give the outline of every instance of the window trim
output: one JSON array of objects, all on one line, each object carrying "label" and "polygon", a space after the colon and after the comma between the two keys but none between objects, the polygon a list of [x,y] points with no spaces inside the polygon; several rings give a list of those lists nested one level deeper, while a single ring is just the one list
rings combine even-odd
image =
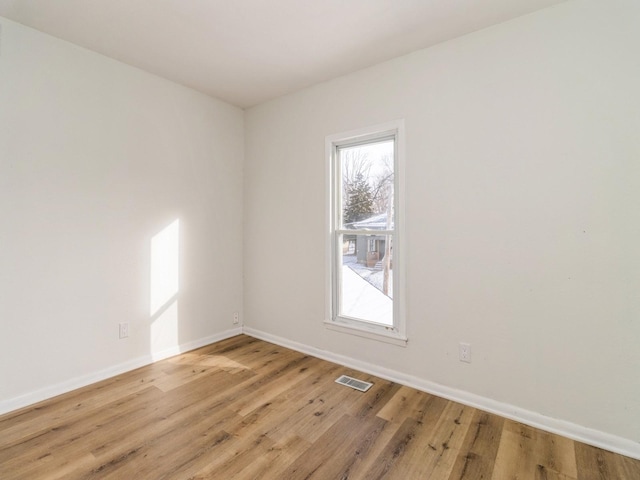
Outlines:
[{"label": "window trim", "polygon": [[[406,347],[408,340],[406,329],[405,304],[407,287],[405,282],[406,254],[404,239],[405,187],[404,166],[405,149],[404,120],[396,120],[390,122],[327,136],[325,144],[326,172],[326,237],[326,303],[324,324],[327,329],[380,341]],[[337,210],[341,207],[336,190],[340,184],[339,173],[337,167],[337,150],[342,147],[368,143],[391,137],[395,138],[394,157],[394,226],[393,235],[395,264],[393,271],[394,293],[393,303],[394,315],[394,323],[392,327],[336,315],[339,286],[336,257],[339,250],[336,220],[341,213]]]}]

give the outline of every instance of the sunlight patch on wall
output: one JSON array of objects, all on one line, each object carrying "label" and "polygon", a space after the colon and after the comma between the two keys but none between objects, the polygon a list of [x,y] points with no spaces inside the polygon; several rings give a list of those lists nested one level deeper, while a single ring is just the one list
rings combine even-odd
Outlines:
[{"label": "sunlight patch on wall", "polygon": [[179,219],[177,219],[151,239],[150,286],[150,314],[151,320],[150,343],[150,349],[152,356],[160,354],[165,351],[179,345],[178,330],[178,302],[177,297],[179,289]]}]

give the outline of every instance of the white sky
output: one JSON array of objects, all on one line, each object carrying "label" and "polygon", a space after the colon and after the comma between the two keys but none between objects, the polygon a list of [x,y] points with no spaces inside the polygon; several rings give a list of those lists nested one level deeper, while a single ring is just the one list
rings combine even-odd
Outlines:
[{"label": "white sky", "polygon": [[360,145],[340,149],[345,152],[354,151],[358,151],[367,156],[371,166],[369,173],[370,183],[372,183],[374,179],[383,174],[386,170],[387,163],[386,159],[389,159],[388,166],[393,169],[393,152],[394,144],[393,140],[386,140],[382,142]]}]

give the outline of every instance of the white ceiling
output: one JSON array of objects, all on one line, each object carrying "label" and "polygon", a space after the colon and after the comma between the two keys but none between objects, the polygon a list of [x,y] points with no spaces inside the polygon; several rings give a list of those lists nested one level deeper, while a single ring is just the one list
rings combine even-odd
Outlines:
[{"label": "white ceiling", "polygon": [[559,3],[564,0],[0,0],[0,15],[176,82],[244,108],[353,71]]}]

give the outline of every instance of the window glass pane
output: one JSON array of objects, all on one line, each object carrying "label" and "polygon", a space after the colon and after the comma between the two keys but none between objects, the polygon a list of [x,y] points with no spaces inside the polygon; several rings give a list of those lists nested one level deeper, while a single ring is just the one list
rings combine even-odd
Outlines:
[{"label": "window glass pane", "polygon": [[341,192],[340,212],[342,216],[340,224],[342,229],[391,230],[393,226],[394,140],[386,140],[360,145],[338,148],[340,174]]},{"label": "window glass pane", "polygon": [[339,254],[341,258],[340,272],[339,315],[389,326],[393,326],[393,286],[392,235],[339,235]]}]

